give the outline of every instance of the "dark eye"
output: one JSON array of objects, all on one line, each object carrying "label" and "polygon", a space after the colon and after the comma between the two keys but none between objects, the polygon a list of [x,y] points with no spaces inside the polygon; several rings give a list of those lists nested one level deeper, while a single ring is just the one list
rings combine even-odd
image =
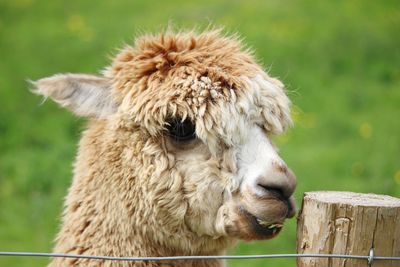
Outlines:
[{"label": "dark eye", "polygon": [[182,141],[187,141],[192,140],[196,138],[195,131],[195,125],[188,119],[187,119],[183,121],[179,118],[176,118],[169,121],[168,122],[167,128],[168,134],[172,139],[179,142]]}]

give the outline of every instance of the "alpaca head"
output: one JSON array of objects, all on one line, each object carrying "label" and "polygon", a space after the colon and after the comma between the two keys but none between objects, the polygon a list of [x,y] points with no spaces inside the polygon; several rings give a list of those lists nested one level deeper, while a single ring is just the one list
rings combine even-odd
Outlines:
[{"label": "alpaca head", "polygon": [[[112,157],[102,169],[112,169],[102,179],[119,180],[118,190],[113,190],[124,196],[124,208],[114,208],[121,213],[121,220],[129,216],[123,213],[136,214],[140,209],[145,210],[142,221],[138,218],[127,219],[133,228],[140,228],[143,223],[147,225],[145,232],[153,228],[158,229],[152,238],[169,246],[182,247],[205,247],[220,240],[244,239],[248,240],[273,238],[279,232],[285,219],[293,216],[295,208],[292,197],[296,184],[295,176],[280,157],[270,139],[271,135],[282,133],[291,123],[289,107],[290,103],[285,93],[281,82],[268,76],[255,61],[251,53],[243,48],[238,38],[223,36],[218,30],[202,33],[186,32],[144,36],[136,40],[135,46],[127,46],[117,55],[110,67],[106,68],[101,77],[81,74],[61,74],[39,80],[35,84],[39,93],[54,100],[78,115],[88,117],[94,122],[90,127],[101,121],[105,126],[98,134],[102,145],[111,152],[98,157]],[[142,192],[139,194],[128,194],[129,190]],[[87,168],[95,168],[93,163]]]}]

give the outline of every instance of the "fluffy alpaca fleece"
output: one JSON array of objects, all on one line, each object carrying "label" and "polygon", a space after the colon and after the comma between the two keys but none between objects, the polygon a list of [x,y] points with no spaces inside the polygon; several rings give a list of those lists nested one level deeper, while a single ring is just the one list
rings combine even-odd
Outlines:
[{"label": "fluffy alpaca fleece", "polygon": [[[74,168],[74,177],[65,202],[62,226],[53,252],[92,255],[127,256],[220,255],[237,239],[253,240],[270,238],[280,232],[263,230],[257,222],[282,223],[285,218],[293,216],[292,194],[296,184],[294,176],[279,157],[269,139],[269,134],[281,134],[291,123],[289,108],[290,103],[284,92],[282,83],[268,76],[236,37],[225,36],[217,30],[200,33],[192,32],[167,32],[156,35],[146,35],[137,39],[134,45],[123,48],[110,66],[99,76],[80,74],[60,74],[34,82],[37,92],[52,99],[76,114],[90,119],[88,125],[82,136]],[[125,262],[56,258],[50,263],[50,267],[89,266],[224,266],[223,261]],[[179,143],[168,135],[168,124],[172,120],[190,120],[195,126],[196,139]]]}]

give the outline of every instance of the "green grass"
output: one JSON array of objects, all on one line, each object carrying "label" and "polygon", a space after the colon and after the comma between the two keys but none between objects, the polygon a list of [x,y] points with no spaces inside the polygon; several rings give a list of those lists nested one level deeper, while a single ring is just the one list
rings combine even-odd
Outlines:
[{"label": "green grass", "polygon": [[[163,29],[170,21],[178,28],[205,27],[210,24],[224,25],[228,31],[239,32],[254,49],[260,60],[273,76],[279,77],[286,84],[293,102],[296,126],[284,136],[276,139],[283,157],[298,176],[297,202],[305,191],[326,190],[343,190],[400,196],[400,34],[400,6],[398,1],[255,1],[180,1],[72,1],[0,0],[0,251],[51,251],[52,241],[56,232],[63,199],[71,179],[71,168],[80,131],[85,123],[50,102],[40,105],[41,98],[30,93],[26,79],[35,79],[61,72],[97,72],[109,63],[109,56],[125,43],[133,40],[135,34]],[[241,243],[230,254],[291,253],[295,251],[295,220],[291,220],[281,235],[272,241]],[[266,260],[230,261],[230,266],[295,266],[294,260]],[[26,258],[0,258],[0,266],[44,266],[47,260]]]}]

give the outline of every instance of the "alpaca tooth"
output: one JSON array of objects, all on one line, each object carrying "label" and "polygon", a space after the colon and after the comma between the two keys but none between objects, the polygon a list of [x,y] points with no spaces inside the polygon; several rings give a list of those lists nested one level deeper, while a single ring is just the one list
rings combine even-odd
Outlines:
[{"label": "alpaca tooth", "polygon": [[258,224],[262,225],[260,226],[268,227],[269,225],[270,224],[266,221],[264,221],[262,220],[257,218],[256,221],[257,219]]},{"label": "alpaca tooth", "polygon": [[273,224],[269,225],[269,227],[267,228],[271,229],[276,228],[274,229],[281,228],[282,228],[283,225],[278,223]]}]

